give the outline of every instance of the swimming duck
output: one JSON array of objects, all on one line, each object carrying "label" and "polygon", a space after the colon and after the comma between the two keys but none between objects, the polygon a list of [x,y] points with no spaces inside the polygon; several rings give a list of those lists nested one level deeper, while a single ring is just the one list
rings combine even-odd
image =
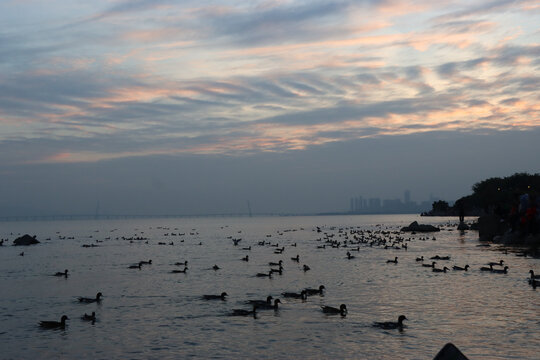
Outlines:
[{"label": "swimming duck", "polygon": [[91,312],[93,313],[90,315],[86,314],[86,313],[82,316],[81,317],[82,320],[95,322],[96,319],[95,312]]},{"label": "swimming duck", "polygon": [[416,260],[418,262],[424,261],[424,257],[422,255],[421,257],[417,257]]},{"label": "swimming duck", "polygon": [[445,266],[443,269],[435,268],[432,269],[432,272],[442,272],[446,273],[446,270],[450,270]]},{"label": "swimming duck", "polygon": [[450,260],[450,256],[441,256],[437,255],[432,257],[429,259],[436,260]]},{"label": "swimming duck", "polygon": [[281,260],[277,261],[279,262],[269,262],[269,265],[272,266],[282,266],[283,261]]},{"label": "swimming duck", "polygon": [[462,267],[454,265],[453,268],[453,270],[462,271],[467,271],[470,266],[469,265],[465,265],[465,267]]},{"label": "swimming duck", "polygon": [[247,255],[240,260],[248,262],[249,260],[249,256]]},{"label": "swimming duck", "polygon": [[510,267],[506,266],[502,269],[492,269],[492,272],[495,273],[507,274],[507,272],[509,268]]},{"label": "swimming duck", "polygon": [[171,271],[170,273],[186,273],[188,269],[186,266],[183,270],[178,270],[176,269]]},{"label": "swimming duck", "polygon": [[230,315],[231,316],[248,316],[253,315],[251,316],[256,317],[256,311],[257,307],[254,303],[253,308],[253,310],[239,309],[233,309]]},{"label": "swimming duck", "polygon": [[278,304],[281,303],[280,299],[275,299],[274,302],[274,304],[257,304],[257,309],[268,310],[272,310],[272,309],[276,311],[278,310]]},{"label": "swimming duck", "polygon": [[281,266],[280,265],[279,269],[270,269],[270,272],[273,273],[277,273],[281,275],[282,275],[283,267]]},{"label": "swimming duck", "polygon": [[180,266],[182,265],[187,266],[188,262],[189,261],[185,261],[183,262],[177,262],[173,265]]},{"label": "swimming duck", "polygon": [[355,258],[355,256],[351,255],[351,253],[349,251],[345,254],[347,255],[347,259],[348,259],[350,260]]},{"label": "swimming duck", "polygon": [[386,322],[374,322],[372,326],[387,330],[394,329],[398,329],[402,330],[404,325],[402,321],[407,320],[406,316],[402,315],[400,315],[397,322],[390,322],[392,321]]},{"label": "swimming duck", "polygon": [[40,327],[50,329],[65,328],[65,321],[70,319],[65,315],[64,314],[61,318],[60,322],[54,321],[40,321],[39,325]]},{"label": "swimming duck", "polygon": [[132,265],[127,268],[131,269],[138,269],[140,270],[142,265],[140,261],[138,264],[139,265]]},{"label": "swimming duck", "polygon": [[531,274],[530,279],[540,279],[540,275],[535,275],[533,270],[532,269],[528,272]]},{"label": "swimming duck", "polygon": [[215,264],[212,268],[214,270],[218,270],[221,268]]},{"label": "swimming duck", "polygon": [[284,292],[283,291],[282,296],[288,298],[293,298],[305,300],[307,299],[307,294],[306,290],[302,290],[300,293],[288,292]]},{"label": "swimming duck", "polygon": [[256,277],[267,277],[271,278],[272,276],[272,271],[267,272],[269,273],[258,273],[257,272]]},{"label": "swimming duck", "polygon": [[303,267],[303,271],[305,272],[310,270],[310,267],[308,265],[304,264]]},{"label": "swimming duck", "polygon": [[329,306],[321,306],[323,313],[330,314],[340,314],[343,316],[344,316],[348,313],[347,308],[345,304],[341,304],[339,308],[337,308]]},{"label": "swimming duck", "polygon": [[394,260],[387,260],[387,263],[392,263],[397,264],[398,262],[398,257],[395,257]]},{"label": "swimming duck", "polygon": [[79,302],[88,303],[99,302],[101,301],[102,293],[100,292],[98,292],[95,298],[79,297],[78,298]]},{"label": "swimming duck", "polygon": [[319,294],[323,294],[323,289],[324,291],[325,287],[324,285],[320,285],[318,289],[308,288],[305,289],[306,295],[310,295],[308,296]]},{"label": "swimming duck", "polygon": [[273,298],[272,296],[268,296],[266,300],[248,300],[246,303],[254,305],[271,305],[271,301]]},{"label": "swimming duck", "polygon": [[219,295],[203,295],[203,299],[208,300],[226,300],[225,297],[229,295],[225,292],[223,292]]},{"label": "swimming duck", "polygon": [[151,259],[147,261],[141,261],[138,263],[143,264],[152,264],[152,260]]},{"label": "swimming duck", "polygon": [[493,265],[488,266],[490,267],[481,267],[480,270],[483,271],[491,271],[489,272],[493,271]]},{"label": "swimming duck", "polygon": [[490,262],[485,265],[494,266],[503,266],[504,260],[500,260],[499,262]]},{"label": "swimming duck", "polygon": [[66,268],[64,272],[57,272],[53,275],[55,276],[59,276],[57,277],[63,276],[68,277],[68,271]]},{"label": "swimming duck", "polygon": [[437,262],[433,262],[430,264],[422,264],[423,267],[429,267],[434,268],[434,267],[436,263]]},{"label": "swimming duck", "polygon": [[296,257],[292,257],[291,260],[298,262],[299,262],[299,256],[298,253]]}]

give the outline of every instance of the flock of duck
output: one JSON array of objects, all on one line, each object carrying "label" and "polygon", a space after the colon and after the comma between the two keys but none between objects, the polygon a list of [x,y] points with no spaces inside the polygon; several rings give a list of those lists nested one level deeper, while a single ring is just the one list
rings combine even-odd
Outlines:
[{"label": "flock of duck", "polygon": [[[405,238],[404,234],[399,231],[381,230],[364,230],[357,228],[330,228],[330,231],[325,231],[319,226],[315,230],[318,235],[316,249],[341,249],[346,250],[346,260],[353,260],[357,257],[352,252],[360,253],[361,247],[367,247],[407,251],[412,240],[427,241],[437,239],[433,237]],[[245,300],[246,308],[234,308],[226,315],[233,316],[251,316],[256,317],[260,311],[269,310],[279,311],[281,300],[270,295],[264,300]],[[441,267],[435,265],[452,260],[450,255],[443,256],[436,255],[431,257],[420,256],[415,259],[422,267],[429,268],[435,273],[445,273],[450,270],[457,271],[469,271],[472,266],[454,264],[450,269],[450,265]],[[297,292],[284,291],[280,293],[283,298],[305,301],[309,296],[323,295],[326,290],[324,284],[314,288],[305,288]],[[268,262],[269,268],[267,272],[258,272],[253,276],[263,278],[271,278],[284,272],[283,259]],[[479,271],[497,274],[506,274],[510,268],[501,260],[496,262],[490,262],[480,267]],[[396,329],[403,330],[404,326],[403,321],[408,319],[405,315],[398,315],[397,321],[375,322],[371,326],[386,330]],[[345,303],[338,306],[321,305],[320,310],[323,314],[345,316],[349,313]],[[271,248],[274,254],[283,254],[285,246],[266,240],[240,249],[246,251],[251,251],[253,245],[263,246]],[[44,329],[64,329],[69,316],[63,315],[59,321],[39,321],[39,326]],[[218,294],[207,294],[201,295],[201,300],[208,301],[227,301],[228,293],[224,291]],[[78,302],[86,304],[93,303],[100,303],[102,299],[102,293],[98,292],[95,297],[77,297]],[[169,273],[188,273],[188,261],[184,260],[174,263],[175,266],[183,266],[183,269],[173,269]],[[536,288],[540,283],[540,276],[530,270],[529,284]],[[127,267],[131,269],[142,269],[143,265],[153,265],[152,260],[143,260]],[[96,322],[96,313],[81,315],[80,320]],[[120,239],[132,242],[139,240],[148,243],[149,239],[143,236]],[[399,265],[399,256],[386,260],[387,264]],[[60,277],[68,277],[69,273],[67,269],[52,275]],[[229,236],[234,246],[239,246],[242,239]],[[300,254],[289,258],[300,265]],[[248,254],[238,260],[246,262],[252,261]],[[301,270],[305,272],[311,270],[307,264],[302,264]],[[222,268],[215,263],[209,270],[217,271]],[[291,248],[296,248],[296,243],[287,245]],[[166,236],[182,236],[173,233]],[[93,247],[89,243],[84,247]],[[175,245],[172,241],[168,245]],[[95,242],[103,242],[101,239]]]}]

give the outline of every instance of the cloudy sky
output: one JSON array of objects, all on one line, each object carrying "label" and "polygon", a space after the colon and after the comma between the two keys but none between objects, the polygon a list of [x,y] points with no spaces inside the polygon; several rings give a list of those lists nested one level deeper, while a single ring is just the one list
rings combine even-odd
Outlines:
[{"label": "cloudy sky", "polygon": [[93,213],[98,202],[101,213],[152,214],[245,213],[248,199],[255,213],[291,213],[347,210],[350,196],[398,198],[409,188],[415,201],[425,200],[431,195],[450,200],[469,194],[473,183],[494,176],[507,176],[519,171],[540,172],[540,8],[537,0],[494,1],[454,0],[430,1],[366,0],[362,1],[274,0],[232,1],[114,0],[4,0],[0,2],[0,215]]}]

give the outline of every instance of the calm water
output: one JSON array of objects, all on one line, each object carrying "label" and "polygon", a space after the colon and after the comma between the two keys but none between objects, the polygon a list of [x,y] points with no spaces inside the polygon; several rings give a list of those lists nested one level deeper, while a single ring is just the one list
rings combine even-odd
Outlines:
[{"label": "calm water", "polygon": [[[504,254],[495,247],[478,247],[477,233],[472,231],[461,234],[443,218],[421,218],[410,215],[383,216],[285,217],[166,219],[0,223],[0,237],[13,240],[18,233],[36,234],[41,244],[29,247],[0,247],[0,342],[2,359],[51,358],[108,359],[250,358],[365,359],[403,358],[408,359],[431,359],[446,342],[452,341],[471,359],[537,359],[540,342],[540,291],[526,284],[529,268],[540,274],[540,260]],[[414,220],[445,226],[444,230],[422,241],[423,235],[409,235],[408,251],[361,245],[353,260],[347,260],[345,248],[318,249],[325,232],[341,242],[345,239],[339,228],[362,230],[396,230]],[[306,301],[283,299],[279,312],[264,310],[256,318],[227,316],[231,309],[246,308],[245,300],[279,296],[282,291],[296,291],[325,284],[327,290],[324,296],[312,296]],[[417,256],[431,257],[437,254],[451,256],[451,261],[438,261],[439,266],[471,265],[470,271],[437,274],[415,262]],[[396,320],[401,313],[409,319],[403,332],[377,329],[371,326],[374,321]],[[71,317],[65,330],[42,330],[37,326],[38,320],[58,320],[63,313]],[[511,268],[505,275],[479,272],[479,267],[487,262],[502,260]],[[284,273],[271,279],[254,277],[259,272],[268,272],[268,262],[283,259]],[[324,315],[319,306],[346,303],[350,313],[345,317]],[[105,295],[101,304],[80,304],[76,296],[93,297],[99,290]],[[230,295],[227,301],[206,301],[201,299],[202,294],[220,294],[224,290]],[[171,274],[174,262],[189,260],[187,274]],[[286,247],[282,255],[274,254],[274,247],[256,245],[260,240]],[[95,312],[99,320],[94,324],[82,321],[81,314]],[[154,262],[138,270],[127,269],[129,265],[150,259]],[[58,278],[50,275],[68,268],[71,276]],[[122,241],[122,237],[143,236],[149,241]],[[399,264],[386,264],[395,256],[399,257]],[[94,249],[81,246],[102,241]],[[302,264],[309,264],[311,271],[302,272]],[[237,247],[230,238],[243,238]],[[215,263],[222,268],[217,271],[210,269]],[[290,260],[299,253],[300,263]],[[239,260],[249,254],[250,262]],[[317,234],[315,226],[320,226],[323,232]],[[241,249],[251,245],[251,251]]]}]

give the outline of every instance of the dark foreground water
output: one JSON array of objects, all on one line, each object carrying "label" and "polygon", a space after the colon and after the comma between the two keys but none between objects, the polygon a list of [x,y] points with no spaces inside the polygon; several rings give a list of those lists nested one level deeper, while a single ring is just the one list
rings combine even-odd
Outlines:
[{"label": "dark foreground water", "polygon": [[[0,237],[12,240],[20,233],[35,234],[42,243],[31,247],[0,246],[0,359],[66,358],[89,359],[178,359],[182,358],[341,359],[431,359],[446,342],[453,342],[471,359],[538,359],[540,340],[540,289],[534,290],[527,282],[529,268],[540,274],[540,260],[505,254],[495,247],[478,247],[477,232],[460,233],[447,223],[449,219],[397,215],[389,216],[282,217],[169,219],[0,223]],[[408,241],[408,251],[360,244],[360,252],[352,251],[356,259],[346,260],[346,248],[316,248],[324,243],[325,233],[342,242],[349,230],[394,231],[414,220],[445,226],[442,232],[431,235],[403,235]],[[279,311],[261,310],[256,318],[227,316],[233,308],[250,308],[243,303],[248,299],[262,299],[269,295],[279,298],[283,291],[296,291],[324,284],[327,290],[324,296],[311,296],[307,301],[283,299]],[[438,266],[471,265],[469,272],[434,273],[414,260],[419,256],[429,257],[451,255],[451,261],[439,261]],[[373,321],[395,320],[402,313],[409,319],[403,331],[373,328]],[[509,274],[484,273],[478,270],[484,263],[501,259],[510,267]],[[65,330],[43,330],[38,325],[39,320],[59,320],[64,313],[70,317]],[[256,277],[257,272],[268,272],[268,262],[281,260],[284,267],[283,274],[269,279]],[[350,311],[346,317],[322,314],[321,305],[337,306],[344,302]],[[105,295],[101,304],[80,304],[76,296],[93,297],[99,290]],[[230,295],[227,301],[204,301],[202,294],[220,294],[224,290]],[[174,262],[189,261],[187,274],[173,274]],[[275,247],[257,245],[261,240],[286,247],[282,255],[274,254]],[[80,320],[81,315],[95,311],[98,319],[94,324]],[[131,270],[127,266],[152,258],[152,265],[143,265],[141,270]],[[123,241],[122,237],[147,237],[149,241]],[[65,269],[69,270],[69,278],[50,276]],[[387,264],[395,255],[399,257],[398,264]],[[86,248],[81,245],[94,243],[100,247]],[[375,234],[386,239],[397,234]],[[242,238],[236,247],[231,238]],[[301,269],[305,263],[312,269],[306,272]],[[300,263],[290,260],[299,253]],[[210,269],[215,263],[222,269],[215,271]],[[240,261],[247,254],[250,262]]]}]

